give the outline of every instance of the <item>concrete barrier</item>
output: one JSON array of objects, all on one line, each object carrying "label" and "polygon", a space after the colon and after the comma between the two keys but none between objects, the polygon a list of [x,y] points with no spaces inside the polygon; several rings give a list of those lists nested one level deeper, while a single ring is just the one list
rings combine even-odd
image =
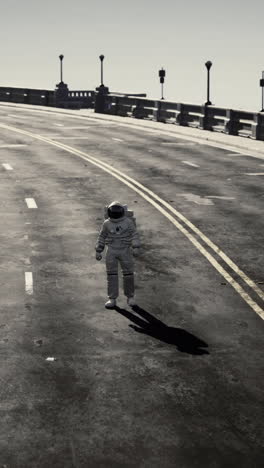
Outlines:
[{"label": "concrete barrier", "polygon": [[156,120],[156,114],[155,116],[156,106],[156,101],[142,98],[137,98],[135,101],[134,105],[132,107],[132,117],[141,119],[152,120]]},{"label": "concrete barrier", "polygon": [[73,91],[69,91],[68,96],[69,105],[74,104],[80,108],[94,108],[95,92],[90,90],[75,90]]},{"label": "concrete barrier", "polygon": [[115,95],[112,93],[107,96],[108,104],[106,113],[120,116],[151,120],[178,125],[194,127],[211,131],[246,137],[253,139],[264,140],[264,113],[256,113],[204,105],[196,105],[184,103],[178,103],[162,100],[152,100],[141,97],[134,97]]},{"label": "concrete barrier", "polygon": [[75,91],[76,90],[69,91],[67,95],[64,100],[59,100],[59,106],[56,100],[56,91],[50,90],[45,90],[22,88],[4,87],[0,87],[0,101],[9,102],[30,104],[35,105],[50,106],[54,107],[58,105],[58,107],[73,108],[77,109],[86,108],[94,108],[94,99],[95,93],[93,90],[89,90]]},{"label": "concrete barrier", "polygon": [[253,133],[252,138],[259,140],[264,140],[264,113],[256,113],[258,114],[254,114],[254,122],[255,124],[252,130]]},{"label": "concrete barrier", "polygon": [[43,105],[54,106],[54,93],[53,91],[33,89],[23,88],[4,87],[0,87],[0,101],[8,102],[21,103],[36,105]]},{"label": "concrete barrier", "polygon": [[126,117],[131,117],[134,109],[135,108],[137,99],[133,97],[121,96],[116,96],[108,93],[107,97],[108,107],[108,111],[107,113],[121,116]]}]

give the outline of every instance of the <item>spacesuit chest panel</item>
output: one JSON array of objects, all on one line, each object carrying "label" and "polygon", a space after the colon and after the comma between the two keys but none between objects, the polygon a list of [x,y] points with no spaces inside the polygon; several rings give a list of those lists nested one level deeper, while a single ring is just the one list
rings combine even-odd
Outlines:
[{"label": "spacesuit chest panel", "polygon": [[111,245],[112,246],[120,247],[126,245],[130,244],[131,240],[130,224],[129,222],[126,218],[118,222],[112,222],[110,219],[107,223],[107,227],[108,235],[106,241],[106,243]]}]

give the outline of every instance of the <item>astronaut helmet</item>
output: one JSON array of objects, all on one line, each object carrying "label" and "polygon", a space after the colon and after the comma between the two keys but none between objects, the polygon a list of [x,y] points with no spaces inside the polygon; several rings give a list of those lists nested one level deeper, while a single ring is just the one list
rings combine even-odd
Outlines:
[{"label": "astronaut helmet", "polygon": [[108,207],[108,208],[107,212],[110,219],[118,219],[122,218],[125,214],[125,211],[123,205],[119,202],[117,201],[113,201]]}]

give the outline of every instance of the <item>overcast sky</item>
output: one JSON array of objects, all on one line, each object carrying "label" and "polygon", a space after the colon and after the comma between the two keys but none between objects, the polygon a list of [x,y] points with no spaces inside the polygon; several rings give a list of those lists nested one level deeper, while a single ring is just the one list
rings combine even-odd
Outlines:
[{"label": "overcast sky", "polygon": [[111,91],[145,93],[151,98],[161,98],[158,69],[164,67],[166,71],[164,90],[165,99],[174,101],[200,104],[206,100],[206,69],[204,64],[208,59],[214,63],[211,69],[211,102],[218,106],[257,111],[261,109],[261,90],[259,83],[264,65],[264,0],[90,0],[0,0],[0,22],[1,58],[0,86],[11,86],[48,89],[53,89],[60,80],[58,56],[62,53],[64,57],[64,80],[72,90],[84,89],[91,90],[100,84],[100,54],[104,54],[104,83]]}]

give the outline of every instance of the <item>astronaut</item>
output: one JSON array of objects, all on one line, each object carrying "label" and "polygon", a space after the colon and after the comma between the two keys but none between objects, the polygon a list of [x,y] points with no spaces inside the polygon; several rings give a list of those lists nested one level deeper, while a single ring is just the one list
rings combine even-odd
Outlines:
[{"label": "astronaut", "polygon": [[110,205],[105,207],[105,220],[102,226],[95,246],[96,254],[96,260],[100,261],[102,258],[101,252],[104,250],[105,244],[108,246],[106,254],[107,287],[109,300],[105,303],[105,307],[110,309],[116,307],[116,300],[119,294],[118,273],[118,261],[120,262],[123,274],[123,281],[124,295],[127,296],[127,302],[129,306],[135,305],[134,294],[135,289],[134,284],[134,269],[133,256],[137,257],[139,254],[139,249],[141,245],[138,233],[136,229],[136,222],[132,212],[127,210],[127,205],[123,205],[117,201],[113,201]]}]

